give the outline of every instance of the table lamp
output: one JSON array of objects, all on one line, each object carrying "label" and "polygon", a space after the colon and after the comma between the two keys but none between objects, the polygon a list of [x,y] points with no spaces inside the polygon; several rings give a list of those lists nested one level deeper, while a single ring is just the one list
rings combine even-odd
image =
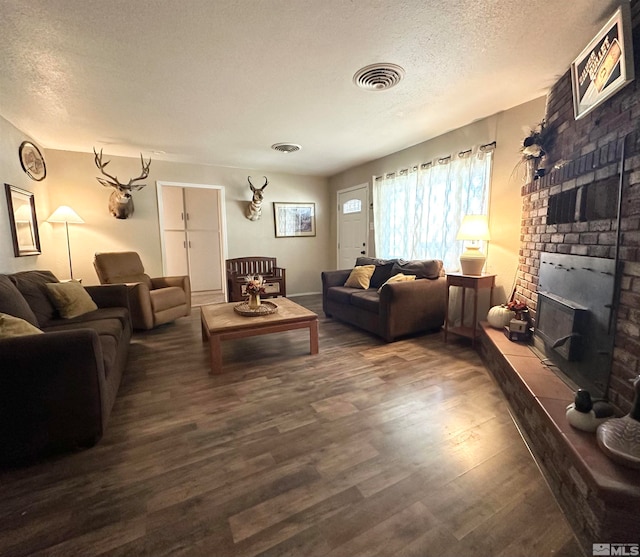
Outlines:
[{"label": "table lamp", "polygon": [[481,275],[486,259],[486,255],[481,251],[479,242],[482,240],[486,241],[490,240],[487,215],[466,215],[463,219],[455,240],[469,240],[472,244],[467,244],[466,249],[460,257],[461,270],[464,275]]},{"label": "table lamp", "polygon": [[70,277],[73,281],[73,275],[71,254],[70,247],[68,223],[77,224],[83,224],[85,221],[71,208],[63,205],[56,209],[47,220],[47,222],[54,223],[65,223],[67,242],[68,254],[70,273]]}]

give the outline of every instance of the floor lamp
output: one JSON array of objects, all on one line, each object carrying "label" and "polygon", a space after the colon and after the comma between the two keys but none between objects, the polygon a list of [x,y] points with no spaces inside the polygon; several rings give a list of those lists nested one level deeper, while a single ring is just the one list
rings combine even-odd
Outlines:
[{"label": "floor lamp", "polygon": [[73,273],[71,256],[68,223],[77,224],[83,224],[85,221],[71,208],[63,205],[57,208],[47,220],[50,223],[64,223],[65,225],[67,242],[70,276],[71,280],[73,280]]}]

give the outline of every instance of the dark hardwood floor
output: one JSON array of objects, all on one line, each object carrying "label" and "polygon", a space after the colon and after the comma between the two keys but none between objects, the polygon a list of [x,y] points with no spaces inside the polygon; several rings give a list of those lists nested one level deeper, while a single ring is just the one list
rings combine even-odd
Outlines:
[{"label": "dark hardwood floor", "polygon": [[200,337],[199,310],[175,323],[133,337],[129,362],[105,436],[95,448],[50,458],[29,467],[0,471],[0,556],[88,556],[366,556],[543,556],[573,557],[581,552],[509,417],[505,401],[476,354],[463,339],[443,345],[440,333],[387,344],[350,326],[323,318],[318,295],[295,299],[320,314],[320,355],[310,356],[308,331],[295,331],[223,343],[225,371],[221,376],[209,376],[208,352]]}]

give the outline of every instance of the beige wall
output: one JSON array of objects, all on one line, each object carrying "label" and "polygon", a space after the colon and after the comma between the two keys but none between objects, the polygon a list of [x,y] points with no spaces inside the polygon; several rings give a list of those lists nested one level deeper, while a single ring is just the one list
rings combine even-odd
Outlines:
[{"label": "beige wall", "polygon": [[545,115],[545,96],[473,123],[412,147],[354,168],[332,177],[329,181],[331,198],[331,243],[334,255],[331,260],[332,268],[336,267],[337,191],[364,183],[371,183],[372,176],[409,167],[479,145],[496,141],[498,146],[495,151],[491,185],[489,213],[492,240],[489,245],[486,271],[497,274],[497,288],[494,299],[497,304],[508,298],[517,268],[520,233],[521,201],[520,188],[522,184],[521,176],[514,175],[513,171],[520,159],[519,149],[523,138],[531,127],[535,126]]},{"label": "beige wall", "polygon": [[[277,257],[279,264],[287,268],[288,290],[291,294],[321,291],[320,271],[336,268],[337,190],[371,182],[371,176],[416,164],[488,142],[496,141],[489,213],[492,238],[488,251],[487,271],[498,274],[495,302],[503,301],[509,295],[517,266],[520,231],[521,199],[520,192],[521,178],[511,175],[520,158],[519,147],[528,129],[538,123],[544,115],[545,99],[539,98],[399,152],[346,171],[327,180],[319,177],[278,174],[256,170],[153,161],[147,187],[135,193],[135,215],[128,220],[118,220],[109,215],[107,209],[109,190],[99,185],[95,178],[98,174],[92,154],[51,150],[44,150],[49,175],[42,183],[31,181],[21,169],[17,153],[19,144],[28,137],[0,117],[0,158],[6,182],[35,192],[43,255],[14,259],[9,230],[5,195],[0,196],[0,272],[12,272],[24,269],[49,268],[61,278],[68,277],[68,268],[64,227],[43,222],[59,204],[71,205],[87,223],[70,227],[74,273],[88,284],[98,283],[92,264],[93,254],[97,251],[132,249],[140,252],[150,275],[161,274],[162,268],[155,182],[162,181],[225,186],[228,257],[268,254]],[[317,237],[275,239],[272,206],[273,201],[310,201],[316,203]],[[264,173],[270,177],[262,219],[255,223],[244,218],[244,208],[250,197],[246,176],[252,175],[259,184]],[[123,179],[140,174],[140,161],[134,158],[112,157],[105,153],[105,158],[112,161],[109,170]]]},{"label": "beige wall", "polygon": [[12,243],[4,182],[34,193],[35,197],[37,218],[40,223],[50,214],[48,196],[50,180],[50,174],[41,182],[32,181],[22,169],[19,158],[19,147],[22,142],[32,140],[0,116],[0,164],[1,174],[0,178],[2,191],[0,195],[0,273],[8,273],[37,268],[48,268],[53,260],[49,247],[51,240],[47,232],[40,227],[40,238],[43,255],[15,258]]},{"label": "beige wall", "polygon": [[[15,258],[10,237],[5,195],[0,196],[0,272],[6,273],[35,268],[51,269],[59,278],[67,278],[69,274],[64,225],[53,225],[45,222],[50,213],[61,204],[70,205],[85,221],[85,225],[70,225],[70,231],[74,276],[83,279],[84,284],[97,284],[98,280],[92,265],[93,256],[96,251],[133,250],[140,252],[147,271],[153,276],[162,274],[159,222],[157,208],[156,181],[178,182],[224,186],[225,193],[228,257],[267,255],[277,257],[279,264],[287,269],[287,293],[294,294],[321,291],[320,272],[330,265],[329,197],[326,178],[281,174],[255,170],[184,164],[153,160],[146,188],[134,193],[135,213],[131,219],[119,220],[111,216],[107,209],[110,190],[101,186],[95,178],[100,174],[95,166],[93,154],[52,150],[44,150],[48,173],[46,179],[40,183],[31,181],[22,170],[18,158],[18,145],[28,137],[1,118],[0,162],[4,171],[3,180],[36,193],[37,209],[43,256]],[[272,202],[314,202],[316,206],[316,237],[275,238]],[[245,206],[251,197],[247,181],[248,174],[255,178],[254,183],[261,184],[263,174],[269,177],[261,221],[251,222],[244,217]],[[111,160],[109,171],[124,180],[140,174],[140,160],[134,158],[112,157],[105,153],[105,160]]]}]

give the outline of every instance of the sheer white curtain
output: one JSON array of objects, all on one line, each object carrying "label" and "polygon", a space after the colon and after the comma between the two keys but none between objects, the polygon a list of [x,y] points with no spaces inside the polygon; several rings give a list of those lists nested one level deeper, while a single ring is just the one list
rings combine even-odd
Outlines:
[{"label": "sheer white curtain", "polygon": [[376,258],[428,259],[442,259],[446,270],[450,271],[459,268],[459,258],[463,250],[462,242],[455,239],[462,218],[467,214],[486,214],[491,170],[492,152],[488,151],[449,159],[380,177],[374,181],[373,194]]}]

